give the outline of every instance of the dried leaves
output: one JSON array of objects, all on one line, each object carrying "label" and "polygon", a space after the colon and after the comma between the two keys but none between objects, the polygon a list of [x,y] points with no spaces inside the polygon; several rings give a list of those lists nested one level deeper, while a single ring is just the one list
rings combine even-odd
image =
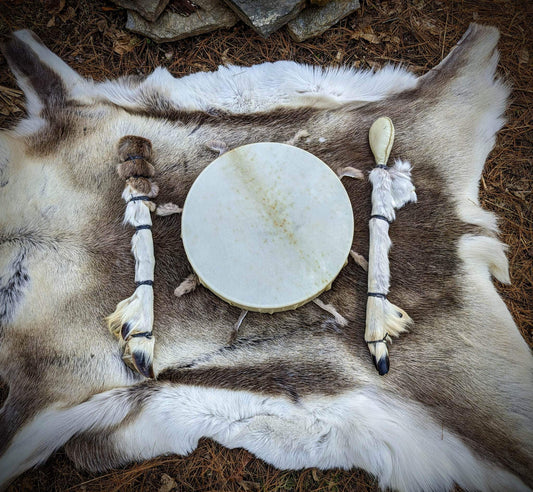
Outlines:
[{"label": "dried leaves", "polygon": [[414,28],[420,31],[426,32],[434,36],[440,36],[443,32],[443,27],[438,26],[435,20],[425,16],[413,16],[411,19]]},{"label": "dried leaves", "polygon": [[117,32],[112,34],[113,40],[113,51],[118,54],[121,55],[132,52],[141,42],[140,38],[125,32]]},{"label": "dried leaves", "polygon": [[375,34],[373,28],[370,26],[365,26],[364,28],[358,29],[351,34],[351,39],[362,39],[374,44],[379,44],[381,41],[379,36]]},{"label": "dried leaves", "polygon": [[46,0],[43,2],[46,10],[49,14],[56,15],[58,14],[64,9],[65,5],[65,0]]},{"label": "dried leaves", "polygon": [[22,98],[23,94],[22,91],[3,86],[0,86],[0,114],[6,116],[14,114],[18,114],[23,112],[22,105]]},{"label": "dried leaves", "polygon": [[69,21],[75,17],[76,13],[75,9],[71,5],[65,9],[65,0],[46,0],[45,7],[48,13],[52,15],[45,26],[49,28],[55,26],[58,21],[65,23]]},{"label": "dried leaves", "polygon": [[388,43],[396,46],[400,45],[401,41],[399,36],[396,36],[386,32],[382,32],[378,34],[376,34],[371,26],[367,24],[367,26],[355,30],[350,37],[353,39],[361,40],[361,39],[373,44]]}]

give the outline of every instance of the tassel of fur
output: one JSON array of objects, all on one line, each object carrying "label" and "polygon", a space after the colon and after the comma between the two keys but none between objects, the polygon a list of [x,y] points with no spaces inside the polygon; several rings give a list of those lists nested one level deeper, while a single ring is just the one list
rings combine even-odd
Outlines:
[{"label": "tassel of fur", "polygon": [[325,311],[333,315],[335,320],[339,326],[348,326],[348,320],[341,315],[332,304],[327,304],[316,297],[313,301],[316,305]]},{"label": "tassel of fur", "polygon": [[152,224],[150,212],[156,209],[155,203],[150,199],[158,194],[158,186],[149,179],[154,175],[154,167],[148,162],[151,152],[151,143],[146,139],[134,136],[125,136],[119,142],[119,157],[123,162],[117,166],[117,173],[127,182],[121,197],[126,201],[124,222],[137,228],[131,240],[131,247],[135,260],[135,281],[137,285],[133,295],[119,303],[114,312],[107,319],[109,329],[123,343],[123,360],[134,369],[146,377],[154,377],[153,363],[154,338],[152,333],[153,323],[153,306],[154,300],[153,287],[155,260],[151,228]]},{"label": "tassel of fur", "polygon": [[345,167],[337,170],[337,174],[341,180],[342,177],[350,177],[356,179],[364,179],[365,176],[362,171],[353,167]]},{"label": "tassel of fur", "polygon": [[176,297],[180,297],[191,292],[195,290],[199,284],[199,279],[197,275],[193,273],[185,278],[185,280],[181,282],[179,286],[175,289],[174,294]]},{"label": "tassel of fur", "polygon": [[248,312],[247,310],[242,310],[237,321],[236,322],[233,326],[232,332],[231,332],[230,336],[229,345],[233,344],[236,340],[238,335],[239,330]]},{"label": "tassel of fur", "polygon": [[352,258],[364,271],[368,271],[368,262],[362,255],[358,253],[351,249],[349,254]]},{"label": "tassel of fur", "polygon": [[368,295],[366,313],[365,340],[380,376],[386,374],[389,369],[389,360],[387,343],[392,342],[391,336],[396,336],[405,331],[412,321],[405,311],[391,303],[386,298],[390,285],[390,274],[388,254],[391,244],[389,236],[389,225],[395,218],[395,210],[412,201],[416,201],[416,196],[410,173],[411,166],[408,162],[397,161],[391,169],[386,166],[394,138],[394,128],[389,118],[379,118],[372,126],[369,133],[370,144],[378,166],[372,170],[369,178],[372,185],[372,214],[369,224],[370,237],[368,267]]},{"label": "tassel of fur", "polygon": [[180,213],[184,210],[183,209],[177,205],[172,203],[167,203],[157,206],[157,207],[155,211],[156,215],[161,216],[167,216]]}]

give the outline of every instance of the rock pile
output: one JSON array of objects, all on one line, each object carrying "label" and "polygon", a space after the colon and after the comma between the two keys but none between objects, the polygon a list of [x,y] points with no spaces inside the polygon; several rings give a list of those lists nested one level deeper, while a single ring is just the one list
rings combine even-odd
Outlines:
[{"label": "rock pile", "polygon": [[359,8],[359,0],[112,0],[118,5],[128,10],[126,28],[134,32],[148,37],[159,43],[173,41],[223,28],[233,27],[240,19],[265,38],[286,24],[289,33],[295,41],[301,41],[319,35],[341,19]]}]

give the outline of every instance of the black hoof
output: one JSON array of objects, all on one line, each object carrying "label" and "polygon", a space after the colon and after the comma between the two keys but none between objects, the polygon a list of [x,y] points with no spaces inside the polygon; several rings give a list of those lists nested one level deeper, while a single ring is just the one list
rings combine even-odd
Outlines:
[{"label": "black hoof", "polygon": [[389,356],[384,356],[386,357],[382,357],[376,364],[375,358],[374,361],[379,374],[382,376],[388,373],[389,369]]},{"label": "black hoof", "polygon": [[131,323],[127,322],[128,323],[124,323],[121,328],[121,336],[124,341],[126,341],[129,336],[132,329]]},{"label": "black hoof", "polygon": [[147,378],[154,378],[153,366],[150,360],[145,356],[144,352],[132,352],[132,362],[136,370],[141,374]]}]

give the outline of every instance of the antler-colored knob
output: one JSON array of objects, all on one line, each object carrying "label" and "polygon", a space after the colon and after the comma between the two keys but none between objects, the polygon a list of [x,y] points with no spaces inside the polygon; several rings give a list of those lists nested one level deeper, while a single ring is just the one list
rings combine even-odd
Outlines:
[{"label": "antler-colored knob", "polygon": [[379,117],[372,125],[369,131],[369,142],[377,165],[386,165],[387,162],[390,155],[394,140],[395,130],[391,119],[387,117]]}]

